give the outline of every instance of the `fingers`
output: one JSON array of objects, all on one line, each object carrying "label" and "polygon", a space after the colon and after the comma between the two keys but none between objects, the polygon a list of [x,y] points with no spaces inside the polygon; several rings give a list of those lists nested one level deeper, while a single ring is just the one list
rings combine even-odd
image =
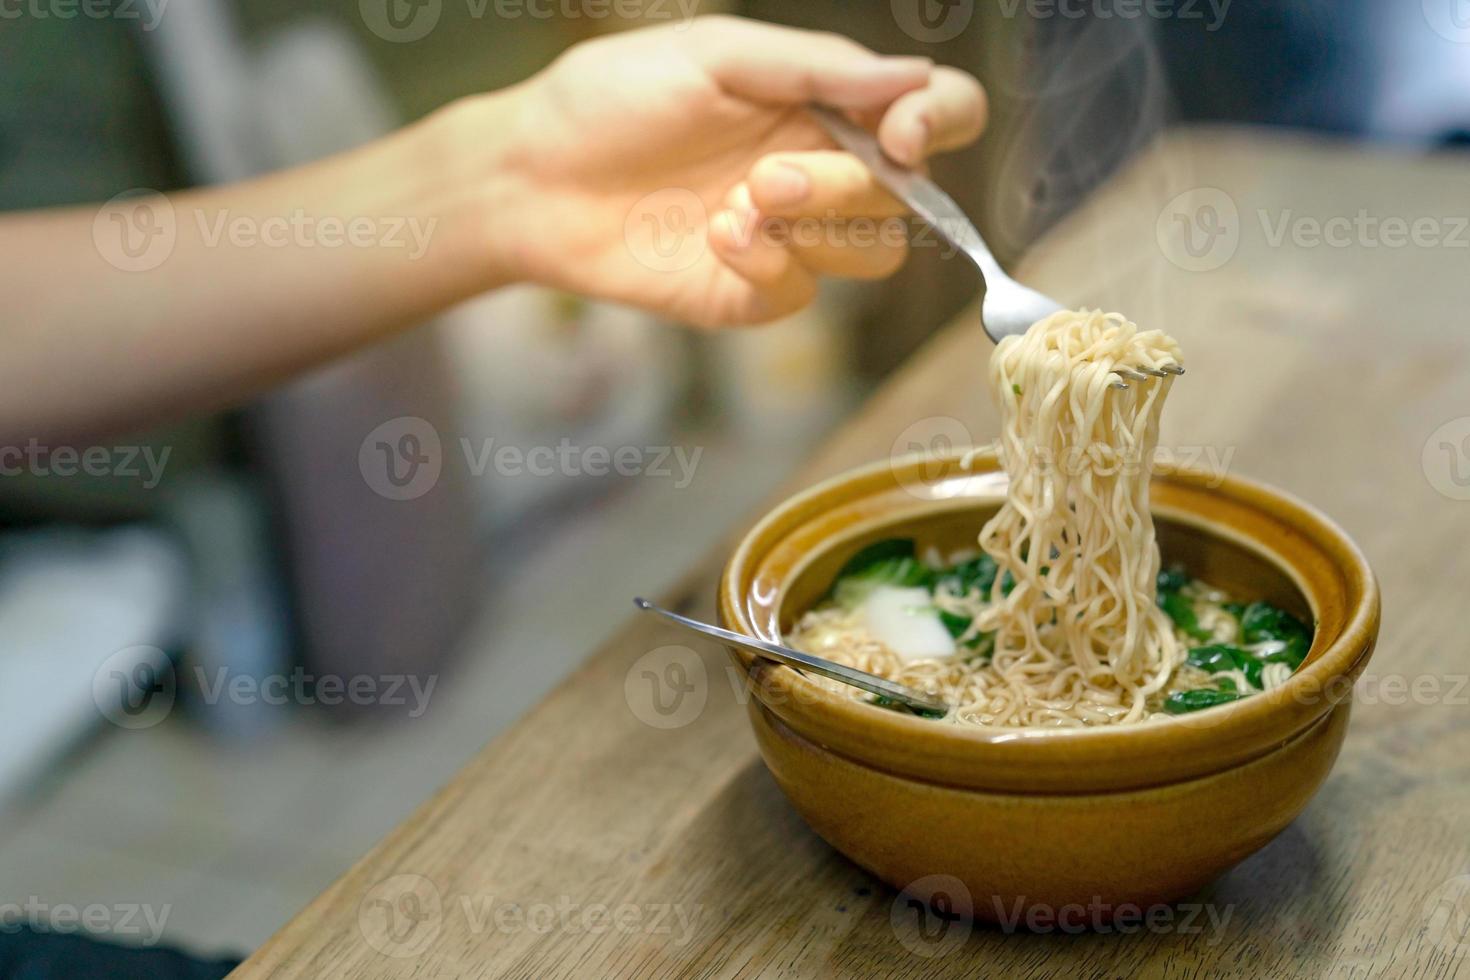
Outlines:
[{"label": "fingers", "polygon": [[[773,214],[759,206],[759,196],[749,183],[738,184],[724,200],[742,241],[754,240],[752,251],[740,264],[744,271],[759,263],[758,278],[770,280],[787,257],[812,274],[862,279],[885,278],[902,265],[908,253],[907,224],[898,217],[904,209],[885,194],[875,195],[858,190],[845,198],[830,196],[829,201],[838,207],[809,208],[807,213]],[[857,189],[867,185],[865,168],[850,157]],[[827,153],[829,157],[845,157],[845,154]]]},{"label": "fingers", "polygon": [[906,213],[906,208],[882,187],[864,165],[852,154],[836,151],[772,153],[763,158],[752,169],[747,182],[754,205],[765,215],[783,217],[865,216],[875,218],[897,217]]},{"label": "fingers", "polygon": [[980,135],[987,121],[988,107],[984,91],[977,80],[968,74],[953,68],[939,67],[934,70],[926,86],[900,95],[885,112],[878,127],[879,141],[885,151],[898,162],[914,167],[935,153],[968,145]]},{"label": "fingers", "polygon": [[729,319],[758,322],[777,318],[801,310],[814,299],[818,287],[813,274],[799,262],[791,251],[760,234],[756,226],[759,219],[755,212],[748,209],[727,209],[716,215],[710,223],[709,240],[712,249],[727,269],[743,280],[749,291],[741,291],[740,311],[730,314]]},{"label": "fingers", "polygon": [[818,102],[839,108],[870,109],[887,105],[904,93],[927,85],[933,64],[929,58],[882,56],[840,35],[794,29],[734,18],[711,17],[699,19],[691,33],[690,47],[698,61],[724,89],[734,95],[758,101],[792,104]]},{"label": "fingers", "polygon": [[865,227],[861,230],[855,224],[843,230],[841,234],[810,244],[793,244],[789,246],[802,266],[814,273],[853,279],[879,279],[889,277],[902,266],[908,254],[908,244],[905,237],[884,236],[881,229]]}]

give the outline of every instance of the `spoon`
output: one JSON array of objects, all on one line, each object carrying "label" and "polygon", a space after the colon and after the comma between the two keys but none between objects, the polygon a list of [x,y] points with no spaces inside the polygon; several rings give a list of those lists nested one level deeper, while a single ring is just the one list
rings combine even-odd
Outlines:
[{"label": "spoon", "polygon": [[943,701],[870,673],[764,640],[750,637],[687,617],[660,607],[642,598],[634,598],[635,605],[641,610],[657,614],[689,630],[746,650],[766,659],[803,671],[812,672],[902,704],[909,708],[927,713],[948,713],[949,705]]}]

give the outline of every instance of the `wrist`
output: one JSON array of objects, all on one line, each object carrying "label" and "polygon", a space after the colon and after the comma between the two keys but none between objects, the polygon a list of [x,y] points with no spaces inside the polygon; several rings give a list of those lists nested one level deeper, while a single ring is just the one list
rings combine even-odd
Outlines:
[{"label": "wrist", "polygon": [[527,278],[515,229],[530,189],[528,171],[518,160],[520,126],[517,118],[521,95],[518,86],[498,92],[459,99],[432,114],[406,132],[413,145],[415,194],[420,210],[436,223],[436,275],[462,299]]}]

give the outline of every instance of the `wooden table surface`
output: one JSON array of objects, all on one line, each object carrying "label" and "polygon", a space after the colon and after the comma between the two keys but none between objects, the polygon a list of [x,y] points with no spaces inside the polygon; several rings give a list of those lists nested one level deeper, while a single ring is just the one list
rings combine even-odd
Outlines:
[{"label": "wooden table surface", "polygon": [[[1167,409],[1163,444],[1276,484],[1313,501],[1354,534],[1376,568],[1384,593],[1383,629],[1336,769],[1310,807],[1277,839],[1200,895],[1194,920],[1121,934],[1038,934],[956,922],[930,933],[896,894],[842,858],[804,826],[762,767],[722,650],[662,651],[689,641],[654,621],[630,619],[586,664],[252,956],[238,976],[374,977],[967,976],[1017,977],[1470,977],[1470,600],[1470,327],[1464,315],[1470,292],[1470,157],[1421,157],[1241,129],[1177,132],[1103,189],[1030,252],[1018,275],[1066,302],[1100,305],[1171,329],[1190,364]],[[987,349],[971,312],[922,350],[793,480],[790,487],[960,431],[987,442],[997,425],[982,379]],[[665,600],[690,613],[710,617],[724,548],[711,555]],[[684,665],[684,702],[660,716],[644,669],[666,678],[670,656]],[[754,515],[730,515],[736,532]]]}]

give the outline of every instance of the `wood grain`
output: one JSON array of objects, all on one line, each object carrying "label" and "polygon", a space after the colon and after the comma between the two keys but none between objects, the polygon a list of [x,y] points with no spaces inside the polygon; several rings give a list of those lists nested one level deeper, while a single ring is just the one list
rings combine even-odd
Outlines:
[{"label": "wood grain", "polygon": [[[1126,311],[1141,323],[1166,325],[1184,346],[1190,373],[1174,387],[1163,442],[1299,493],[1340,521],[1368,552],[1384,586],[1384,626],[1339,764],[1315,802],[1283,835],[1196,898],[1205,910],[1191,927],[1068,936],[953,924],[927,937],[902,899],[838,855],[804,827],[761,766],[722,651],[701,647],[688,678],[705,706],[682,728],[652,727],[635,664],[652,650],[686,641],[653,621],[629,621],[565,683],[259,950],[237,976],[426,977],[918,976],[1073,977],[1452,977],[1470,974],[1470,696],[1464,605],[1470,573],[1470,499],[1455,478],[1470,477],[1469,422],[1470,364],[1465,307],[1470,250],[1453,244],[1455,218],[1468,210],[1465,158],[1415,158],[1251,131],[1178,133],[1149,153],[1037,246],[1018,274],[1064,301]],[[792,482],[792,489],[958,425],[983,442],[996,421],[981,382],[986,347],[972,314],[929,343]],[[1193,186],[1222,189],[1238,215],[1234,255],[1216,269],[1192,272],[1168,260],[1175,247],[1157,235],[1163,205]],[[1272,235],[1300,219],[1358,215],[1439,221],[1442,244],[1389,247],[1360,232],[1344,247]],[[724,550],[710,556],[667,601],[708,617]]]}]

